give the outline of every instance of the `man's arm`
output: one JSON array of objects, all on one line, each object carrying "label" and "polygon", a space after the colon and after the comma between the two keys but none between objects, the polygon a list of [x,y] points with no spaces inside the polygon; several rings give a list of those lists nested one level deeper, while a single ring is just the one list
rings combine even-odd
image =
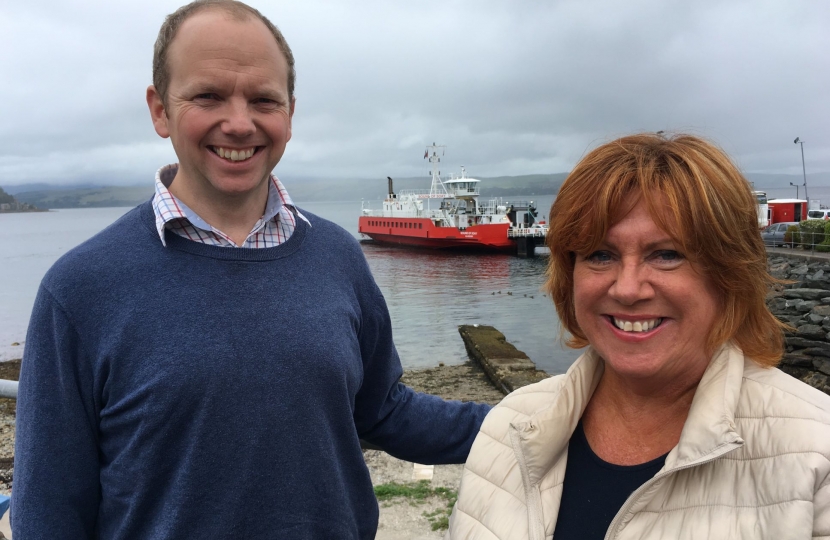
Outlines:
[{"label": "man's arm", "polygon": [[361,438],[379,446],[392,455],[401,459],[427,464],[461,463],[465,461],[482,422],[491,407],[485,404],[446,401],[436,396],[415,392],[398,381],[403,371],[392,339],[391,324],[385,302],[378,290],[371,312],[364,315],[360,336],[364,367],[364,380],[355,402],[355,423]]},{"label": "man's arm", "polygon": [[97,416],[92,398],[93,376],[88,360],[82,351],[83,344],[64,310],[42,285],[37,296],[29,326],[21,369],[17,407],[14,483],[12,493],[11,520],[15,538],[93,538],[100,498],[99,461],[97,439]]}]

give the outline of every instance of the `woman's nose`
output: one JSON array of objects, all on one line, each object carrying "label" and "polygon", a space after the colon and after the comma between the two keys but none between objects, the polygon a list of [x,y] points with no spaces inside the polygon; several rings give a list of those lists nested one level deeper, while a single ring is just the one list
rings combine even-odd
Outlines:
[{"label": "woman's nose", "polygon": [[614,282],[609,290],[609,295],[619,302],[625,305],[631,305],[643,300],[653,298],[654,292],[650,279],[650,270],[646,265],[631,261],[620,264]]}]

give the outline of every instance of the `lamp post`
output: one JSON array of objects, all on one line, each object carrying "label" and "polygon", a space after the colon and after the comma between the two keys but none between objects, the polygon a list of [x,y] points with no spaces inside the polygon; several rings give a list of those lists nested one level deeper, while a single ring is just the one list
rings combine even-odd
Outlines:
[{"label": "lamp post", "polygon": [[808,207],[809,211],[809,199],[807,190],[806,175],[806,170],[804,158],[804,154],[803,147],[804,141],[800,140],[797,136],[793,143],[797,144],[801,145],[803,176],[803,184],[805,188],[805,198],[807,201]]},{"label": "lamp post", "polygon": [[791,182],[789,184],[797,189],[797,194],[796,199],[798,199],[799,190],[799,186],[798,185]]}]

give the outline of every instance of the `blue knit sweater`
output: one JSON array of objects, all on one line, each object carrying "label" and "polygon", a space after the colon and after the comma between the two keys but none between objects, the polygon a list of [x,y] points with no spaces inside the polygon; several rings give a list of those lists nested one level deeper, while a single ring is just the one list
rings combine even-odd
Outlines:
[{"label": "blue knit sweater", "polygon": [[18,403],[12,519],[15,540],[67,538],[115,539],[373,539],[379,514],[358,439],[363,438],[404,459],[424,463],[463,462],[489,406],[443,400],[414,392],[397,381],[403,372],[393,343],[388,310],[356,241],[340,227],[306,212],[313,227],[300,220],[292,238],[276,248],[252,249],[207,246],[168,233],[166,249],[154,229],[152,208],[147,202],[60,259],[44,278],[33,310],[21,373]]}]

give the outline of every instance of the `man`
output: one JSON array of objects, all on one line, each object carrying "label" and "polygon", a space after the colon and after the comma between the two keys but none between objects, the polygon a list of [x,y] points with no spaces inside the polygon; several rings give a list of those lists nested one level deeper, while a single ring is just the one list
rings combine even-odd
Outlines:
[{"label": "man", "polygon": [[295,103],[293,57],[281,34],[259,13],[241,3],[221,0],[189,4],[167,18],[156,43],[153,84],[146,95],[156,133],[171,140],[180,163],[158,170],[155,197],[58,261],[44,279],[34,307],[20,381],[12,519],[15,538],[189,539],[374,538],[377,525],[377,505],[358,441],[363,438],[406,460],[430,463],[463,462],[488,407],[417,394],[398,382],[401,373],[386,306],[355,240],[336,225],[295,208],[280,182],[270,174],[289,142]]}]

